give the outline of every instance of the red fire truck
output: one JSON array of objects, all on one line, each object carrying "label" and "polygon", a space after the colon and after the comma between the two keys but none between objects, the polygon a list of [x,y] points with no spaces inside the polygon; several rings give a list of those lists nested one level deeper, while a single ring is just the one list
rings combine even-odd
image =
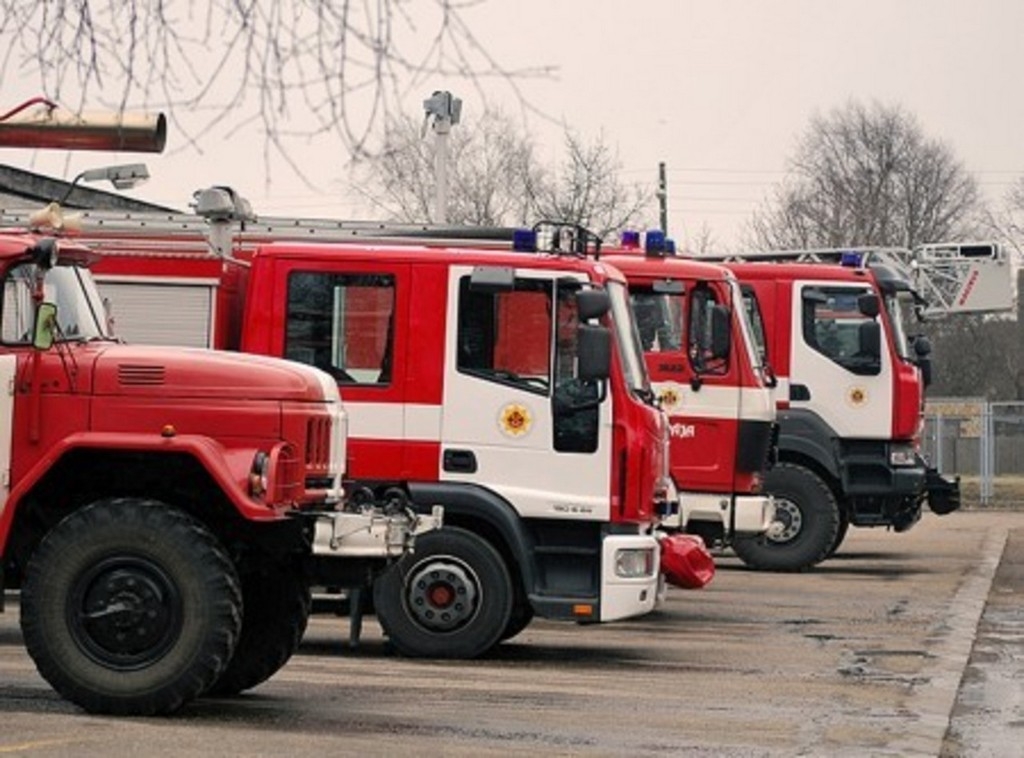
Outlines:
[{"label": "red fire truck", "polygon": [[[7,389],[0,400],[0,587],[20,590],[20,620],[25,643],[42,676],[63,696],[91,712],[144,715],[171,712],[201,694],[234,694],[262,682],[280,668],[298,645],[310,609],[310,582],[328,579],[339,586],[357,587],[405,553],[417,524],[404,510],[391,514],[366,502],[346,507],[342,494],[346,420],[335,383],[324,372],[283,360],[202,350],[129,347],[113,338],[89,266],[96,254],[72,242],[22,230],[0,231],[0,381]],[[40,132],[38,145],[74,145],[78,132]],[[120,122],[106,132],[111,142],[123,139]],[[93,147],[104,132],[94,124],[87,129]]]},{"label": "red fire truck", "polygon": [[458,657],[477,656],[523,629],[534,615],[585,622],[618,620],[651,611],[659,595],[661,556],[683,541],[655,533],[656,522],[675,505],[667,469],[667,423],[654,402],[622,275],[610,266],[577,255],[529,254],[491,249],[483,242],[417,244],[394,234],[422,234],[424,230],[359,224],[252,218],[246,204],[224,187],[196,193],[197,215],[163,216],[85,212],[79,240],[102,254],[96,272],[119,329],[130,342],[197,344],[289,358],[330,372],[342,388],[349,417],[348,471],[353,498],[397,500],[418,511],[443,504],[445,527],[417,538],[416,554],[375,583],[374,609],[392,644],[404,654]]},{"label": "red fire truck", "polygon": [[743,256],[744,261],[726,263],[740,280],[766,359],[778,377],[779,463],[767,474],[766,489],[776,497],[776,526],[764,535],[736,540],[735,550],[750,566],[786,571],[807,569],[836,552],[850,525],[908,530],[919,520],[925,501],[936,514],[947,514],[960,507],[959,482],[948,479],[927,464],[919,452],[924,390],[930,373],[930,347],[924,337],[911,337],[904,322],[911,310],[932,314],[1007,309],[1012,302],[1012,279],[1004,254],[993,244],[937,244],[910,250],[867,248],[855,251],[791,251]]},{"label": "red fire truck", "polygon": [[773,381],[756,350],[753,335],[736,277],[724,267],[669,255],[669,243],[661,232],[647,232],[643,251],[638,233],[625,233],[622,248],[606,249],[599,258],[621,270],[629,282],[630,296],[655,391],[671,422],[670,468],[679,494],[678,518],[671,525],[702,536],[708,545],[729,546],[736,537],[762,535],[771,525],[775,506],[763,488],[765,473],[774,455],[775,403],[771,388]]}]

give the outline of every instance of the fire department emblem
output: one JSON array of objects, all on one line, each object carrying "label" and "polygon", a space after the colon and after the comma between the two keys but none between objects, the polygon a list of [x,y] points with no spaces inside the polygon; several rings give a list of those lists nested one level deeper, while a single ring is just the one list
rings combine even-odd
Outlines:
[{"label": "fire department emblem", "polygon": [[530,431],[533,421],[532,412],[525,406],[518,403],[510,403],[502,408],[499,414],[499,427],[506,436],[516,438],[525,436]]},{"label": "fire department emblem", "polygon": [[657,395],[660,405],[669,415],[673,415],[680,410],[682,402],[682,393],[677,385],[673,383],[659,385],[656,389]]},{"label": "fire department emblem", "polygon": [[865,404],[869,398],[866,389],[859,387],[853,387],[848,390],[847,399],[849,404],[855,407],[859,407]]}]

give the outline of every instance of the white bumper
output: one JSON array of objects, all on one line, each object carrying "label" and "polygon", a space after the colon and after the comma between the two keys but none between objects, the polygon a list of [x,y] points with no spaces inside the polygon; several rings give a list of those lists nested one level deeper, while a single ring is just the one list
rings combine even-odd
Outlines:
[{"label": "white bumper", "polygon": [[752,495],[732,496],[715,493],[705,493],[684,491],[679,494],[679,506],[678,513],[663,521],[661,527],[668,529],[686,530],[690,522],[711,522],[721,526],[723,536],[759,534],[767,531],[774,517],[774,501],[770,495]]},{"label": "white bumper", "polygon": [[[660,546],[655,535],[610,535],[605,537],[602,546],[601,622],[613,621],[643,615],[653,610],[658,599],[660,572]],[[619,550],[651,550],[650,574],[643,576],[625,577],[619,576],[616,569]]]}]

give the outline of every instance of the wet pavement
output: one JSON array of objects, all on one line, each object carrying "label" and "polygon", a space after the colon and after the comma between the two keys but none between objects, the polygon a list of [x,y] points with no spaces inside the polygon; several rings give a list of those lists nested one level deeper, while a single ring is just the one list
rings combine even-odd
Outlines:
[{"label": "wet pavement", "polygon": [[353,651],[348,644],[346,619],[315,616],[298,654],[271,681],[240,697],[196,702],[172,719],[117,719],[87,716],[58,698],[39,677],[22,648],[15,605],[0,617],[0,754],[55,756],[142,754],[149,756],[316,755],[504,756],[509,755],[656,756],[1022,756],[1021,596],[1024,591],[1024,513],[962,512],[941,518],[928,514],[907,534],[855,528],[836,557],[805,575],[779,575],[747,571],[734,557],[721,558],[716,579],[701,591],[671,590],[664,608],[642,619],[593,627],[538,621],[483,660],[460,662],[406,660],[392,654],[372,618],[366,620],[362,645]]}]

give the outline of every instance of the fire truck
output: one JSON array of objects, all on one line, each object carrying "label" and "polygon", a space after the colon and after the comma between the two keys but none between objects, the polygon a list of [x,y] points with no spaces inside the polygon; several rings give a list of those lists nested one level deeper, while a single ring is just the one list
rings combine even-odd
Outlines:
[{"label": "fire truck", "polygon": [[776,499],[776,525],[763,535],[736,540],[734,548],[747,564],[770,570],[798,571],[819,563],[837,550],[850,526],[910,529],[919,519],[925,502],[935,514],[946,515],[960,507],[959,482],[942,476],[919,455],[924,391],[932,369],[928,339],[909,334],[907,320],[912,311],[925,315],[1006,310],[1013,305],[1012,277],[1006,257],[998,245],[937,243],[910,250],[896,248],[784,251],[731,257],[726,264],[739,279],[767,361],[778,377],[779,463],[769,471],[765,487]]},{"label": "fire truck", "polygon": [[655,531],[659,519],[676,507],[667,465],[668,426],[654,400],[622,275],[611,266],[574,254],[516,252],[505,242],[453,241],[452,236],[479,232],[352,222],[255,218],[246,202],[225,187],[196,193],[194,214],[162,215],[83,212],[76,239],[101,255],[95,273],[119,330],[129,342],[201,345],[281,357],[325,369],[341,387],[349,417],[347,488],[355,499],[396,501],[419,513],[443,504],[445,527],[417,537],[415,554],[387,572],[374,586],[373,608],[394,649],[411,656],[474,658],[521,631],[534,616],[583,622],[614,621],[653,610],[666,579],[679,580],[667,558],[685,541]]},{"label": "fire truck", "polygon": [[[20,590],[20,622],[25,644],[41,675],[64,697],[90,712],[141,715],[169,713],[201,695],[231,695],[259,684],[283,666],[299,643],[310,609],[310,583],[325,576],[340,586],[360,587],[408,551],[414,532],[439,524],[440,512],[420,520],[407,512],[364,501],[357,505],[342,497],[347,421],[335,382],[325,372],[284,360],[203,350],[126,346],[113,337],[89,266],[98,256],[72,241],[23,229],[0,231],[0,381],[6,389],[0,400],[0,589]],[[93,148],[124,149],[125,129],[152,145],[162,139],[156,120],[48,127],[37,122],[25,133],[5,118],[0,145],[74,147],[84,138]]]},{"label": "fire truck", "polygon": [[774,504],[763,488],[765,474],[774,456],[775,418],[774,381],[755,348],[752,325],[736,277],[723,266],[672,256],[671,243],[659,230],[646,233],[642,250],[638,233],[626,232],[621,248],[607,248],[599,258],[621,270],[629,282],[630,296],[653,385],[671,424],[670,469],[679,493],[679,510],[674,522],[662,524],[700,535],[707,544],[728,547],[736,537],[762,535],[773,524]]}]

